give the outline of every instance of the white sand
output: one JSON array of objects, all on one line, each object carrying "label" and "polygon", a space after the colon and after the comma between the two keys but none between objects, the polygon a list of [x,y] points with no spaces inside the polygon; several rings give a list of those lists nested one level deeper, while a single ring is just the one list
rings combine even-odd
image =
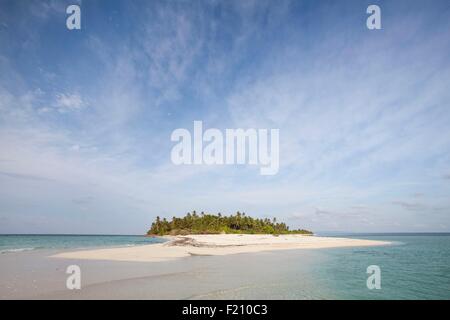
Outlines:
[{"label": "white sand", "polygon": [[224,234],[222,235],[191,235],[185,236],[167,237],[170,241],[160,244],[154,244],[130,247],[99,249],[61,253],[51,256],[57,258],[99,260],[122,261],[147,262],[163,261],[196,255],[225,255],[243,253],[249,253],[278,250],[301,249],[310,249],[367,246],[388,245],[389,242],[381,241],[341,238],[298,235],[282,235],[278,236],[268,235],[244,235]]}]

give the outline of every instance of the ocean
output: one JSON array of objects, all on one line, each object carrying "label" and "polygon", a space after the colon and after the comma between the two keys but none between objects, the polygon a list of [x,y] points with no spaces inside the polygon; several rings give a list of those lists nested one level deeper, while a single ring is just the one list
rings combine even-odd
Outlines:
[{"label": "ocean", "polygon": [[[327,287],[333,297],[340,299],[450,299],[450,234],[446,233],[437,234],[387,234],[349,235],[344,237],[363,239],[384,240],[394,242],[389,246],[352,248],[342,249],[327,249],[321,252],[323,262],[312,272],[314,276],[327,282]],[[365,272],[370,264],[380,266],[381,276],[381,289],[368,290],[366,282],[369,275]]]},{"label": "ocean", "polygon": [[[196,257],[156,263],[83,262],[83,268],[92,276],[105,277],[109,272],[119,279],[128,279],[117,282],[108,280],[94,286],[88,286],[82,290],[86,297],[108,297],[109,292],[114,292],[116,297],[158,299],[162,298],[177,299],[450,299],[450,234],[353,234],[338,236],[365,239],[391,241],[391,245],[383,246],[324,249],[284,250],[247,254]],[[5,283],[14,278],[13,273],[23,274],[17,267],[31,269],[27,265],[33,261],[33,271],[42,269],[50,280],[55,276],[51,270],[64,270],[65,261],[36,256],[40,251],[44,252],[48,249],[66,249],[138,245],[163,241],[162,239],[139,236],[84,236],[65,235],[7,236],[1,235],[0,240],[0,249],[4,258],[11,257],[3,261],[2,270],[10,274],[3,279]],[[375,264],[380,270],[381,288],[370,290],[366,284],[368,278],[367,267]],[[61,277],[63,282],[64,272],[60,272]]]},{"label": "ocean", "polygon": [[[342,235],[338,237],[391,241],[392,245],[382,246],[323,249],[276,251],[269,254],[256,254],[251,257],[243,255],[235,258],[228,256],[221,258],[209,268],[215,271],[212,276],[221,280],[224,289],[206,288],[207,294],[194,295],[190,298],[211,299],[346,299],[381,300],[450,299],[450,234],[374,234]],[[381,289],[368,289],[367,284],[368,277],[367,266],[377,265],[380,269]]]},{"label": "ocean", "polygon": [[93,248],[140,245],[163,242],[165,241],[164,239],[133,235],[0,235],[0,253],[17,252],[45,249],[74,249]]}]

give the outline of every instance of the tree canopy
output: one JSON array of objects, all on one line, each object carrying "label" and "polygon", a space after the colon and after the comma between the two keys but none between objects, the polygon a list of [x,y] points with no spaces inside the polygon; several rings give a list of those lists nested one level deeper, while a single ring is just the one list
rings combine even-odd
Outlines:
[{"label": "tree canopy", "polygon": [[289,228],[284,222],[277,222],[276,218],[268,219],[253,218],[242,213],[238,212],[234,215],[226,216],[221,215],[221,213],[216,214],[209,214],[202,212],[198,215],[196,211],[191,212],[193,213],[188,213],[182,218],[173,217],[170,222],[165,218],[162,219],[158,216],[152,224],[150,230],[146,233],[149,235],[176,235],[199,234],[239,233],[252,234],[312,234],[311,231],[301,229],[295,230],[289,230]]}]

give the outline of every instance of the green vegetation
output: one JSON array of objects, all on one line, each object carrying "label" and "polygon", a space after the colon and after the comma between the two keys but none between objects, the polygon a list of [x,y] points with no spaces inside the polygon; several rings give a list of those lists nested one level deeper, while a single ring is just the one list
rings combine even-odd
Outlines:
[{"label": "green vegetation", "polygon": [[217,215],[201,213],[199,216],[194,210],[192,213],[187,213],[185,217],[181,218],[173,217],[170,222],[165,218],[161,220],[158,216],[155,222],[153,222],[150,229],[147,233],[149,235],[176,235],[199,234],[218,234],[222,233],[257,234],[312,234],[312,232],[307,230],[290,230],[286,224],[277,222],[276,218],[271,219],[257,219],[247,216],[243,213],[238,212],[234,215],[226,216],[222,216],[219,212]]}]

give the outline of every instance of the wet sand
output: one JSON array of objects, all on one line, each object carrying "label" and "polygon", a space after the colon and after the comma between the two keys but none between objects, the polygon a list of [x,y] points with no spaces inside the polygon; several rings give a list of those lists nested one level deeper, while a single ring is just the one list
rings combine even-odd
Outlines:
[{"label": "wet sand", "polygon": [[[87,250],[41,250],[0,254],[0,299],[256,299],[267,299],[312,298],[316,299],[333,298],[333,293],[327,291],[327,285],[322,278],[313,276],[315,268],[318,264],[325,263],[327,248],[346,248],[387,244],[390,242],[365,240],[300,236],[237,236],[207,236],[171,237],[167,243],[129,247]],[[69,265],[78,265],[81,270],[81,290],[69,290],[66,286],[68,275],[66,271]],[[365,269],[362,272],[365,277]]]},{"label": "wet sand", "polygon": [[[59,259],[51,258],[57,251],[38,250],[34,252],[9,253],[0,255],[0,299],[262,299],[315,298],[312,288],[324,287],[320,281],[311,276],[311,269],[321,260],[321,254],[316,250],[301,250],[252,253],[218,256],[193,256],[169,261],[149,262],[132,262],[97,260]],[[69,276],[65,271],[69,265],[78,265],[81,270],[81,290],[68,290],[65,282]],[[319,299],[327,297],[318,295]],[[322,294],[322,288],[318,294]]]}]

